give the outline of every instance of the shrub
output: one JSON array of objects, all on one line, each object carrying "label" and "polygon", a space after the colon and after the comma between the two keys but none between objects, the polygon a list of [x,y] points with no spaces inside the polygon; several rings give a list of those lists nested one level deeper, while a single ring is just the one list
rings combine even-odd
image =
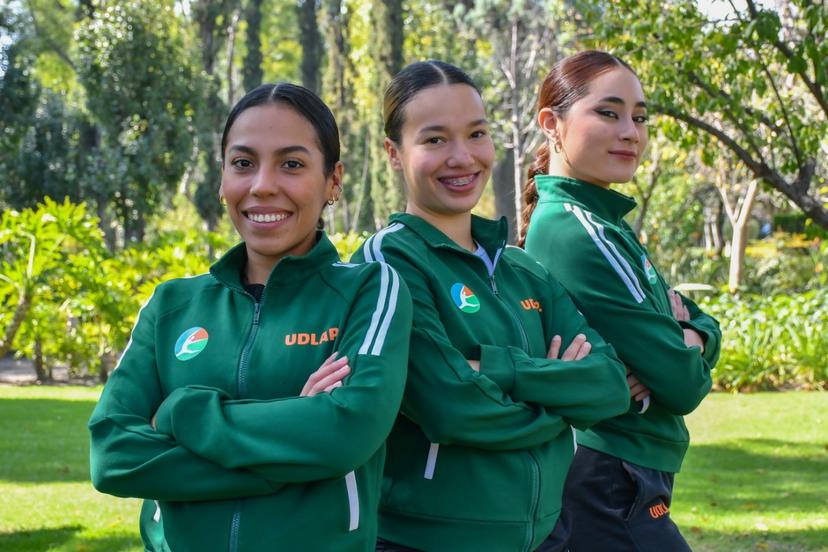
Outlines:
[{"label": "shrub", "polygon": [[723,333],[722,354],[713,375],[718,388],[729,390],[750,390],[780,388],[791,386],[815,389],[828,389],[828,288],[796,294],[764,296],[760,295],[724,295],[700,300],[700,307],[720,321]]}]

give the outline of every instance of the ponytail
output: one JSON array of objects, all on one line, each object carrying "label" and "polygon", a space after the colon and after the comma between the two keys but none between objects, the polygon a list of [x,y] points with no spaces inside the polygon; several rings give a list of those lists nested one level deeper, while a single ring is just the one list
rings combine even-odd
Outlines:
[{"label": "ponytail", "polygon": [[532,214],[537,205],[539,197],[537,187],[534,180],[536,175],[541,174],[545,174],[548,170],[550,159],[550,155],[548,142],[544,141],[537,150],[534,161],[527,172],[527,181],[524,188],[523,194],[524,208],[521,213],[520,230],[517,246],[523,248],[525,244],[528,227]]}]

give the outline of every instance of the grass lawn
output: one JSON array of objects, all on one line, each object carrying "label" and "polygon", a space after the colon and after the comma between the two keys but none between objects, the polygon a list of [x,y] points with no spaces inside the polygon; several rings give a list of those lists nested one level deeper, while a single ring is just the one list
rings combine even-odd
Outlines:
[{"label": "grass lawn", "polygon": [[[789,392],[748,395],[712,395],[688,421],[694,441],[682,472],[677,477],[672,514],[696,551],[828,551],[828,393]],[[99,393],[100,388],[0,386],[0,551],[140,552],[141,548],[137,527],[139,501],[110,498],[94,491],[88,480],[88,452],[86,423]]]}]

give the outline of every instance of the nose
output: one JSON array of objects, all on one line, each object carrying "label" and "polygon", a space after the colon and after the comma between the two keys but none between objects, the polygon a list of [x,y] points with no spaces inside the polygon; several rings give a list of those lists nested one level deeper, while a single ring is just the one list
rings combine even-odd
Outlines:
[{"label": "nose", "polygon": [[255,174],[252,179],[250,189],[250,194],[256,197],[261,197],[278,194],[280,188],[276,170],[263,163]]},{"label": "nose", "polygon": [[626,121],[623,125],[621,129],[621,140],[629,143],[638,144],[641,139],[638,127],[632,119],[626,119]]},{"label": "nose", "polygon": [[456,142],[451,150],[447,161],[447,165],[454,168],[459,167],[463,167],[473,164],[474,159],[467,145],[463,142]]}]

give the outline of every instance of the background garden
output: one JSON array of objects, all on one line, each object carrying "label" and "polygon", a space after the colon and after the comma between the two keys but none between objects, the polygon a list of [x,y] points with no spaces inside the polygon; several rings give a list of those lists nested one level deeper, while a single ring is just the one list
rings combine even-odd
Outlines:
[{"label": "background garden", "polygon": [[[36,381],[49,384],[57,370],[80,382],[104,381],[126,343],[138,308],[160,280],[201,273],[237,239],[218,202],[218,141],[227,110],[251,86],[278,80],[300,82],[322,94],[340,121],[346,171],[342,200],[324,217],[344,258],[403,205],[401,186],[384,159],[380,98],[390,76],[410,61],[436,57],[465,67],[482,86],[499,153],[493,181],[478,209],[483,216],[507,216],[513,225],[522,179],[540,139],[533,124],[534,100],[542,76],[559,57],[590,46],[615,52],[636,67],[651,105],[650,148],[635,181],[618,189],[639,201],[630,219],[664,274],[722,322],[724,347],[715,375],[717,391],[689,420],[696,443],[679,478],[674,515],[698,550],[828,550],[828,285],[828,5],[807,0],[708,2],[629,0],[568,1],[426,0],[2,0],[0,14],[0,367],[18,357],[32,363]],[[88,484],[85,424],[100,387],[0,387],[0,550],[138,550],[135,503],[97,495]]]}]

